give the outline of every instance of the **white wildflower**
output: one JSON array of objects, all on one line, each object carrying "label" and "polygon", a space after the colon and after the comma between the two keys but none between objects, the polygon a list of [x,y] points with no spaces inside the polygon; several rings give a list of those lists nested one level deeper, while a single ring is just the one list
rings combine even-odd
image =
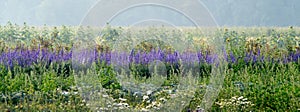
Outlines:
[{"label": "white wildflower", "polygon": [[148,109],[152,107],[152,105],[148,105],[147,107],[146,105],[146,109]]},{"label": "white wildflower", "polygon": [[143,95],[143,100],[149,99],[149,96],[145,95],[144,97]]},{"label": "white wildflower", "polygon": [[129,104],[125,103],[122,104],[122,105],[127,108],[128,106],[129,108]]},{"label": "white wildflower", "polygon": [[172,92],[172,90],[168,90],[168,93],[171,94]]},{"label": "white wildflower", "polygon": [[109,105],[106,107],[110,108],[113,106]]},{"label": "white wildflower", "polygon": [[69,92],[65,91],[63,91],[62,94],[65,95],[69,95]]},{"label": "white wildflower", "polygon": [[150,90],[149,90],[145,93],[148,95],[149,95],[153,92]]},{"label": "white wildflower", "polygon": [[244,104],[242,105],[246,104],[250,104],[250,102],[241,102],[241,104]]},{"label": "white wildflower", "polygon": [[242,96],[237,99],[239,100],[243,99],[243,96]]},{"label": "white wildflower", "polygon": [[167,101],[166,100],[165,98],[160,98],[159,100],[163,102]]},{"label": "white wildflower", "polygon": [[119,100],[124,102],[128,100],[127,99],[121,98],[119,98]]},{"label": "white wildflower", "polygon": [[120,107],[124,105],[122,103],[118,103],[116,106]]},{"label": "white wildflower", "polygon": [[152,102],[152,105],[156,105],[156,102]]},{"label": "white wildflower", "polygon": [[148,112],[150,110],[143,108],[140,110],[143,112]]},{"label": "white wildflower", "polygon": [[231,98],[235,100],[238,98],[235,96],[233,97]]}]

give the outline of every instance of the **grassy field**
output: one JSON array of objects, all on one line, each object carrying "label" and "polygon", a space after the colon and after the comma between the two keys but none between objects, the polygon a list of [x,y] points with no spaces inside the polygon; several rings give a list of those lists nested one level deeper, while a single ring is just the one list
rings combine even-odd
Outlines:
[{"label": "grassy field", "polygon": [[[24,25],[16,25],[9,23],[4,26],[0,26],[0,75],[1,79],[0,90],[0,111],[83,111],[96,109],[101,111],[116,111],[149,110],[156,111],[163,110],[165,106],[176,108],[177,104],[172,105],[167,101],[176,101],[174,97],[181,92],[193,92],[191,101],[186,104],[182,111],[193,111],[198,110],[206,90],[209,86],[212,70],[220,60],[216,60],[215,56],[225,60],[224,64],[217,66],[226,68],[221,73],[225,75],[223,86],[209,111],[299,111],[300,107],[300,28],[289,27],[285,28],[270,27],[236,28],[220,28],[211,31],[202,29],[185,28],[181,31],[165,28],[133,29],[129,32],[124,28],[107,27],[101,30],[101,35],[99,35],[99,29],[87,27],[73,27],[69,26],[49,27],[36,27]],[[124,81],[117,80],[121,70],[115,68],[116,63],[118,68],[124,64],[129,65],[127,73],[130,77],[128,81],[136,80],[139,84],[150,80],[159,85],[158,91],[141,90],[141,92],[124,87]],[[181,75],[197,77],[197,90],[176,91],[182,79]],[[150,70],[149,66],[156,60],[164,64],[165,70]],[[162,71],[166,78],[161,82],[156,82],[162,77],[155,77],[150,74],[151,71],[158,72]],[[81,90],[85,87],[82,82],[99,87],[89,91],[89,95],[84,95],[87,90]],[[91,93],[101,95],[92,99],[88,97]],[[189,65],[185,70],[193,72],[185,72],[181,69]],[[160,35],[157,37],[150,38],[154,35]],[[97,100],[96,98],[108,100]],[[142,39],[146,41],[138,41]],[[101,91],[97,91],[100,87]]]}]

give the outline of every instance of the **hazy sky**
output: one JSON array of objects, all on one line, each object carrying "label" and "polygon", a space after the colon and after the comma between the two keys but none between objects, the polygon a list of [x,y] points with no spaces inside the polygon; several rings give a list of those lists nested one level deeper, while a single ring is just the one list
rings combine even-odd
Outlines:
[{"label": "hazy sky", "polygon": [[[200,0],[209,10],[215,18],[218,24],[222,26],[289,26],[291,25],[296,26],[300,26],[300,0]],[[43,24],[52,25],[78,25],[82,19],[93,5],[97,3],[98,0],[0,0],[0,25],[6,24],[8,20],[9,21],[19,24],[26,22],[31,25],[45,25]],[[166,13],[165,19],[169,17]],[[158,10],[153,10],[154,12]],[[144,12],[139,12],[142,14]]]}]

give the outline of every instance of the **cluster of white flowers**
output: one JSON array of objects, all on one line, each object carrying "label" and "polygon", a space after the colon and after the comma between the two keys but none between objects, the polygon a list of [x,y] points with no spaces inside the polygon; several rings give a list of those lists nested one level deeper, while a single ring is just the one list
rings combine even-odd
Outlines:
[{"label": "cluster of white flowers", "polygon": [[[130,107],[128,103],[126,103],[127,99],[121,98],[119,98],[120,102],[117,103],[107,104],[107,107],[100,107],[95,110],[104,111],[108,111],[111,110],[109,111],[116,110],[120,110],[129,109],[129,107]],[[110,96],[106,95],[103,95],[103,97],[107,97],[106,98]],[[115,99],[114,101],[116,101]]]},{"label": "cluster of white flowers", "polygon": [[113,106],[117,109],[122,109],[120,110],[124,109],[128,109],[130,107],[128,103],[126,103],[127,99],[121,98],[119,98],[120,102],[118,103],[113,103]]},{"label": "cluster of white flowers", "polygon": [[164,98],[160,98],[159,100],[151,102],[149,98],[149,96],[145,95],[143,97],[143,103],[144,101],[147,105],[143,108],[141,108],[141,111],[149,111],[149,109],[152,109],[159,110],[162,105],[162,103],[166,102],[168,100]]},{"label": "cluster of white flowers", "polygon": [[143,101],[145,101],[149,99],[149,96],[145,95],[144,97],[143,95]]},{"label": "cluster of white flowers", "polygon": [[113,105],[115,108],[116,109],[122,109],[129,108],[130,107],[128,103],[113,103]]},{"label": "cluster of white flowers", "polygon": [[[96,106],[95,110],[100,111],[112,111],[116,110],[123,111],[134,109],[135,110],[136,109],[140,111],[159,110],[160,110],[164,103],[167,102],[167,99],[172,98],[178,97],[170,88],[166,88],[164,89],[160,90],[162,91],[155,92],[152,90],[143,91],[139,92],[134,92],[133,95],[134,96],[137,98],[142,98],[142,102],[135,108],[134,108],[128,104],[128,99],[122,98],[118,98],[116,99],[107,94],[104,93],[108,92],[106,90],[102,91],[92,91],[87,94],[87,96],[95,95],[98,96],[94,98],[101,98],[101,102],[98,103],[100,104],[92,104],[95,103],[91,101],[95,100],[97,99],[89,99],[89,101],[85,101],[84,99],[83,103],[86,103],[87,106]],[[155,99],[153,99],[149,96],[154,96]]]},{"label": "cluster of white flowers", "polygon": [[140,110],[143,112],[149,112],[149,109],[143,108]]},{"label": "cluster of white flowers", "polygon": [[244,96],[240,96],[240,97],[235,96],[230,99],[221,99],[221,100],[220,102],[216,102],[216,104],[220,106],[220,108],[229,107],[236,107],[234,106],[244,108],[249,107],[255,105],[251,103],[252,102],[247,100],[249,99],[242,97]]},{"label": "cluster of white flowers", "polygon": [[56,91],[61,94],[66,96],[71,95],[77,95],[79,93],[76,91],[70,91],[72,92],[61,90],[61,88],[57,88]]},{"label": "cluster of white flowers", "polygon": [[161,104],[162,103],[158,102],[155,101],[151,103],[144,108],[147,109],[152,109],[159,110],[161,106]]}]

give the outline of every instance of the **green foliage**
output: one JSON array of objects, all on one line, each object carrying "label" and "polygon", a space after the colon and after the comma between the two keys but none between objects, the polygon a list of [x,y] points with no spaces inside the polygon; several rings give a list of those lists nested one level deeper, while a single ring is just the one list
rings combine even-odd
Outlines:
[{"label": "green foliage", "polygon": [[103,88],[115,90],[116,89],[121,89],[121,85],[119,83],[116,78],[116,76],[112,68],[110,67],[104,67],[106,68],[101,68],[98,73],[99,75],[100,73],[99,77],[101,84]]}]

